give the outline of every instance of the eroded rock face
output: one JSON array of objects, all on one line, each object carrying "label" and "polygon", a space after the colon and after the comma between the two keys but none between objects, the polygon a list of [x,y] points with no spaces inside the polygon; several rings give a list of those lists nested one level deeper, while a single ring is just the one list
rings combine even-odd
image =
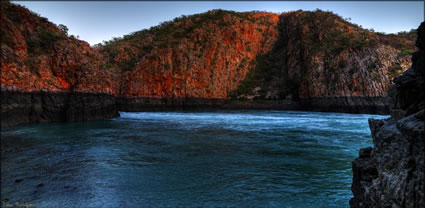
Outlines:
[{"label": "eroded rock face", "polygon": [[374,147],[360,150],[360,157],[353,161],[353,180],[352,189],[354,196],[350,201],[350,207],[425,207],[425,132],[424,128],[425,124],[425,95],[424,77],[425,65],[424,63],[425,57],[424,51],[425,47],[425,25],[424,21],[418,29],[418,39],[415,45],[420,49],[413,54],[413,62],[412,67],[401,76],[396,78],[393,85],[389,93],[392,99],[392,117],[385,120],[378,120],[370,119],[369,122],[374,144]]}]

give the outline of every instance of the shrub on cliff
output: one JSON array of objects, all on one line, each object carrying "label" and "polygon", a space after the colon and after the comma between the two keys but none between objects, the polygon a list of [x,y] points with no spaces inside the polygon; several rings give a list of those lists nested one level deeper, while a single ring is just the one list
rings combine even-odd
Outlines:
[{"label": "shrub on cliff", "polygon": [[62,31],[67,37],[68,34],[68,30],[70,29],[66,28],[68,27],[62,24],[59,24],[58,27],[61,31],[62,29]]},{"label": "shrub on cliff", "polygon": [[41,32],[38,38],[32,39],[27,39],[26,42],[27,46],[27,50],[30,56],[37,56],[43,54],[47,54],[57,41],[65,39],[65,36],[62,34],[58,34],[54,31],[48,30],[50,31],[45,31]]},{"label": "shrub on cliff", "polygon": [[56,41],[61,40],[65,38],[65,35],[63,34],[59,34],[54,31],[50,31],[43,32],[40,34],[41,46],[42,47],[46,49],[51,48],[52,48]]},{"label": "shrub on cliff", "polygon": [[401,47],[400,53],[398,55],[399,57],[403,57],[412,55],[414,52],[414,50],[406,49],[408,48],[404,47],[402,49]]},{"label": "shrub on cliff", "polygon": [[388,70],[387,75],[391,81],[394,77],[400,76],[398,75],[401,75],[402,71],[401,72],[402,68],[400,65],[394,64],[396,65],[392,65]]}]

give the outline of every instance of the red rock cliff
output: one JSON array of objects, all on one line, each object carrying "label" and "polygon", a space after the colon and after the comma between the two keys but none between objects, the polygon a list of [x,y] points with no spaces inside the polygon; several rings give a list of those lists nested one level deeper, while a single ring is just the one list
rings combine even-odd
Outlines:
[{"label": "red rock cliff", "polygon": [[50,22],[46,19],[20,6],[8,3],[2,3],[2,11],[0,14],[0,30],[2,39],[1,48],[2,52],[1,61],[1,82],[3,87],[12,87],[27,90],[38,90],[43,89],[63,91],[71,91],[73,90],[95,92],[106,92],[111,93],[116,92],[119,83],[114,78],[120,75],[111,71],[103,70],[104,63],[102,55],[95,50],[86,42],[67,36],[66,31],[61,30],[58,26]]},{"label": "red rock cliff", "polygon": [[123,39],[108,44],[101,48],[102,52],[110,56],[111,64],[123,69],[121,95],[126,96],[175,97],[227,98],[229,93],[237,88],[255,62],[256,56],[268,52],[277,36],[276,26],[278,21],[278,15],[266,13],[237,13],[218,10],[192,16],[179,18],[172,22],[167,22],[148,30],[137,32]]},{"label": "red rock cliff", "polygon": [[412,41],[402,37],[379,34],[365,30],[331,13],[322,11],[310,12],[297,11],[279,15],[271,13],[257,12],[240,13],[220,10],[189,16],[184,16],[149,29],[136,32],[92,48],[86,43],[66,34],[66,29],[62,26],[62,31],[58,26],[20,6],[4,2],[1,13],[2,55],[1,60],[1,85],[30,90],[45,89],[67,91],[107,92],[122,97],[182,98],[255,98],[266,99],[376,96],[385,96],[392,78],[406,70],[410,64],[409,53],[414,47]]}]

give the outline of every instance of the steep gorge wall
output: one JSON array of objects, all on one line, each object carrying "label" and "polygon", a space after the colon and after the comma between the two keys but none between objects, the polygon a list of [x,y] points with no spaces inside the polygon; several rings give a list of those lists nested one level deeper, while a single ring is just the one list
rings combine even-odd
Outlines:
[{"label": "steep gorge wall", "polygon": [[391,118],[383,120],[370,119],[369,123],[372,134],[374,146],[360,150],[359,157],[353,163],[353,178],[352,189],[354,196],[350,201],[350,206],[354,208],[367,207],[409,207],[416,208],[425,207],[425,22],[423,22],[418,29],[418,37],[416,45],[420,50],[413,54],[411,68],[395,79],[395,84],[390,87],[389,94],[391,98]]},{"label": "steep gorge wall", "polygon": [[[299,11],[279,14],[260,12],[235,12],[219,10],[188,16],[184,16],[149,29],[136,32],[92,48],[87,43],[67,34],[66,28],[62,25],[58,26],[18,5],[2,2],[0,17],[2,44],[1,69],[2,99],[6,100],[2,106],[2,113],[10,118],[1,120],[6,126],[8,121],[18,120],[23,117],[10,113],[22,96],[19,92],[37,95],[40,91],[63,95],[74,94],[73,98],[85,97],[89,100],[97,96],[97,101],[108,104],[90,107],[114,110],[104,118],[116,115],[118,110],[142,111],[152,109],[191,109],[195,108],[256,109],[280,109],[334,111],[358,113],[388,113],[386,90],[392,77],[406,69],[410,62],[406,48],[411,48],[411,41],[404,38],[373,33],[360,28],[331,13],[322,11],[310,12]],[[91,118],[78,116],[74,119],[58,113],[62,120],[86,120]],[[28,117],[22,120],[28,122],[48,121]],[[87,105],[76,100],[74,107],[80,109]],[[111,99],[115,99],[116,108],[112,108]]]},{"label": "steep gorge wall", "polygon": [[306,12],[300,11],[285,13],[281,15],[266,13],[237,13],[219,10],[183,18],[177,18],[172,22],[165,23],[155,28],[134,33],[99,47],[101,52],[110,57],[110,65],[124,70],[120,95],[131,97],[181,98],[225,98],[233,97],[250,99],[256,97],[263,99],[284,99],[288,97],[302,98],[345,97],[375,97],[386,96],[387,89],[393,77],[406,70],[411,63],[408,55],[400,55],[403,47],[410,48],[414,47],[411,41],[396,37],[389,37],[362,29],[329,12]]},{"label": "steep gorge wall", "polygon": [[[388,37],[362,29],[332,14],[324,12],[302,12],[299,11],[281,15],[278,25],[279,34],[276,43],[271,51],[263,57],[262,64],[254,69],[255,74],[242,83],[242,88],[235,92],[237,97],[268,99],[281,99],[288,98],[313,101],[309,104],[320,108],[320,104],[313,102],[327,97],[331,101],[336,99],[341,100],[340,106],[351,107],[350,98],[365,98],[367,104],[367,98],[375,97],[378,102],[377,107],[387,100],[379,98],[386,97],[388,88],[394,76],[406,70],[410,63],[409,56],[402,56],[396,46],[385,41]],[[392,40],[396,42],[403,43],[403,40]]]},{"label": "steep gorge wall", "polygon": [[172,98],[180,99],[185,98],[206,98],[227,99],[229,93],[237,88],[255,62],[256,57],[269,51],[277,36],[276,26],[279,15],[270,13],[240,13],[217,10],[209,12],[188,17],[178,18],[172,22],[164,23],[153,29],[137,32],[122,39],[108,44],[100,48],[103,53],[110,56],[112,66],[123,69],[120,96],[127,97]]},{"label": "steep gorge wall", "polygon": [[[393,77],[407,69],[410,63],[409,55],[400,55],[404,47],[412,48],[412,43],[405,39],[370,32],[348,22],[331,13],[319,11],[313,12],[296,11],[279,15],[264,13],[235,13],[218,10],[189,17],[177,18],[172,22],[165,23],[151,30],[140,31],[111,42],[100,48],[103,53],[111,55],[111,65],[116,67],[125,66],[120,94],[127,106],[134,104],[132,110],[150,108],[144,104],[155,98],[169,101],[160,103],[162,110],[168,105],[173,109],[177,102],[188,107],[196,100],[209,99],[232,99],[224,103],[234,103],[219,106],[223,108],[250,108],[291,109],[327,111],[331,109],[344,112],[389,114],[389,103],[385,93]],[[282,103],[293,103],[293,107]]]}]

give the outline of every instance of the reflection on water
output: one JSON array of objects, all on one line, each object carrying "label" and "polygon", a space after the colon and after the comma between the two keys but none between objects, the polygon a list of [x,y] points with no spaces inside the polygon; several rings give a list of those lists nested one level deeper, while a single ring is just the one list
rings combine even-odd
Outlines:
[{"label": "reflection on water", "polygon": [[289,111],[218,111],[214,112],[176,112],[122,113],[120,118],[102,121],[29,125],[2,130],[1,181],[2,199],[9,203],[22,202],[33,204],[39,207],[348,207],[348,201],[351,196],[351,162],[357,155],[358,149],[372,145],[367,118],[384,118],[383,116]]}]

